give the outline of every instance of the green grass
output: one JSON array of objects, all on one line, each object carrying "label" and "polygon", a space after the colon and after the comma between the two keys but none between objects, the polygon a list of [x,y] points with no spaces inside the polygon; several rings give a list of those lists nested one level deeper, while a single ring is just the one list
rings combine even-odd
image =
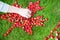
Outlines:
[{"label": "green grass", "polygon": [[[46,7],[42,10],[40,11],[38,11],[35,15],[35,16],[42,15],[44,15],[45,18],[48,18],[48,20],[49,21],[45,22],[45,26],[43,27],[33,27],[33,35],[28,35],[25,31],[20,28],[17,28],[13,29],[13,31],[6,37],[3,36],[3,35],[9,28],[12,24],[5,20],[0,19],[0,40],[44,40],[44,37],[48,36],[50,31],[53,30],[56,25],[57,25],[58,21],[60,21],[60,0],[41,0],[41,4],[39,5],[44,6]],[[38,0],[18,0],[19,4],[23,4],[23,7],[26,7],[30,1],[33,1],[34,2]],[[14,0],[0,0],[11,5],[14,3]],[[1,13],[0,12],[0,14],[1,14]],[[60,29],[59,28],[59,30],[60,30]],[[53,38],[53,40],[54,40],[54,39]]]}]

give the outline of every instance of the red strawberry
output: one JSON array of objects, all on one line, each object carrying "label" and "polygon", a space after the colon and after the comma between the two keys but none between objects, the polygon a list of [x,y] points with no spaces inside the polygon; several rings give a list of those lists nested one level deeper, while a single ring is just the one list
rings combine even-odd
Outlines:
[{"label": "red strawberry", "polygon": [[43,40],[49,40],[49,38],[47,37]]}]

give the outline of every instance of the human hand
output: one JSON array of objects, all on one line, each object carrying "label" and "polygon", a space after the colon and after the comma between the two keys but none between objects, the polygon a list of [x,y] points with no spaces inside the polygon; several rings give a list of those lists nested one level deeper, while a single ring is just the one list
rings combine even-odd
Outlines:
[{"label": "human hand", "polygon": [[12,6],[10,6],[8,10],[8,12],[13,13],[17,13],[24,17],[29,18],[31,17],[31,11],[29,9],[25,8],[19,8]]}]

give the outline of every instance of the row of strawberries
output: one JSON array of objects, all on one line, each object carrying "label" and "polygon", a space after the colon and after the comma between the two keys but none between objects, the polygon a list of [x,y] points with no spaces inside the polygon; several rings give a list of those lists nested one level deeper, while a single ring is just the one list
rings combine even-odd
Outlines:
[{"label": "row of strawberries", "polygon": [[[50,38],[54,39],[55,38],[55,40],[60,40],[60,32],[57,31],[58,28],[60,28],[60,22],[58,22],[57,26],[51,31],[49,36],[48,36],[43,40],[49,40]],[[57,36],[54,36],[53,31],[56,35]]]}]

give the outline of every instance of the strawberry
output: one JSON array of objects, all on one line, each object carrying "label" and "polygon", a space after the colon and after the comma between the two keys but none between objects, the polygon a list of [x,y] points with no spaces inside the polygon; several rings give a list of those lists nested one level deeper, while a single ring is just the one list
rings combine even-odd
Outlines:
[{"label": "strawberry", "polygon": [[[42,26],[44,26],[44,22],[48,20],[46,19],[47,18],[43,19],[43,16],[32,17],[34,16],[34,15],[37,11],[42,9],[43,8],[39,5],[40,3],[40,1],[39,0],[36,2],[29,2],[29,5],[27,7],[30,11],[31,9],[32,14],[31,12],[31,18],[28,18],[28,19],[24,17],[23,17],[20,15],[16,13],[9,13],[0,15],[0,19],[1,18],[5,20],[9,20],[8,21],[13,23],[13,24],[10,28],[4,35],[5,36],[7,36],[14,28],[18,27],[18,28],[22,27],[28,34],[32,35],[33,34],[32,27],[37,25]],[[18,4],[17,0],[16,0],[14,4],[12,5],[19,8],[22,8],[22,5],[18,5]]]}]

